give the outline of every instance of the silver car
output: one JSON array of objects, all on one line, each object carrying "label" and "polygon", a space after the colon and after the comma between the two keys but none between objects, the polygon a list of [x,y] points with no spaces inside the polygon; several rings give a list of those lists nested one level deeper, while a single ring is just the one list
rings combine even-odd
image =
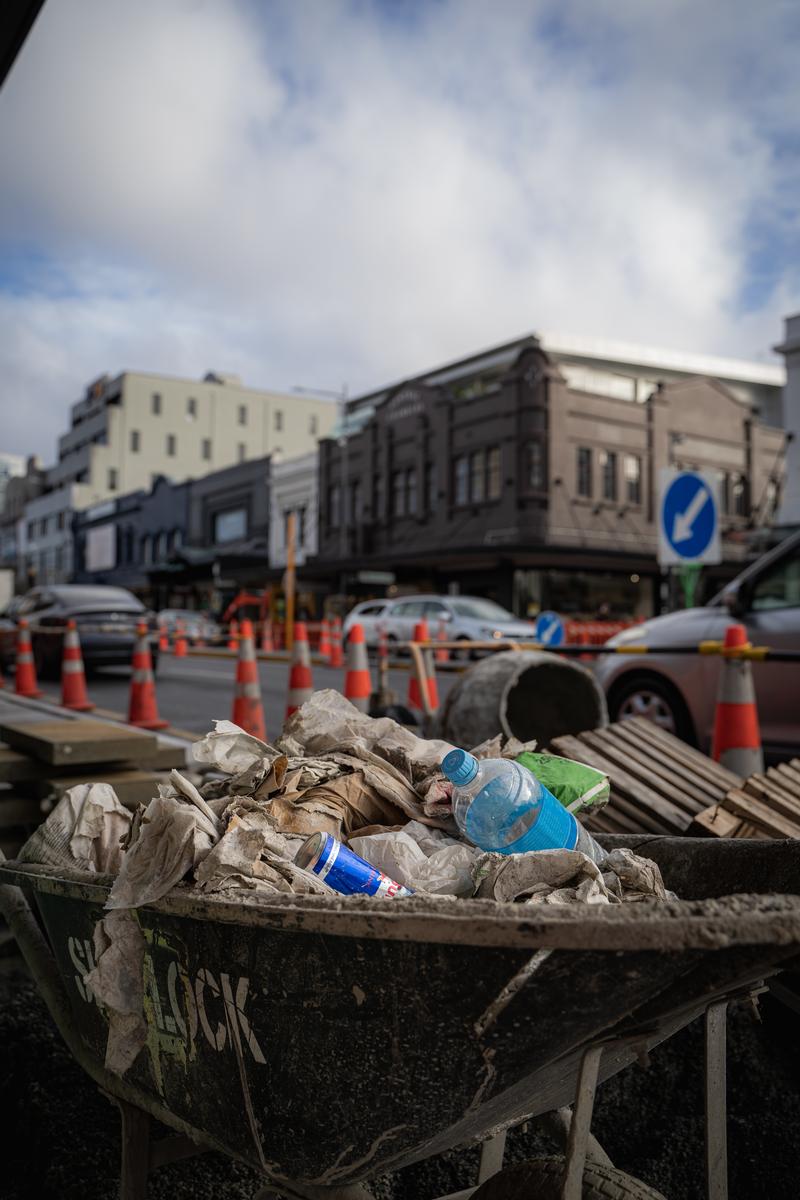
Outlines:
[{"label": "silver car", "polygon": [[343,623],[342,632],[343,639],[346,640],[353,625],[357,623],[361,624],[364,632],[365,643],[368,648],[375,648],[378,644],[381,623],[392,603],[390,600],[373,600],[357,604],[347,615]]},{"label": "silver car", "polygon": [[[382,620],[386,627],[389,644],[412,640],[416,623],[425,618],[432,638],[436,638],[442,628],[448,641],[487,641],[512,639],[529,642],[535,640],[533,625],[509,612],[493,601],[479,597],[422,595],[411,597],[403,597],[393,601]],[[455,652],[454,657],[469,657],[471,652],[465,647],[463,652]]]},{"label": "silver car", "polygon": [[[608,646],[645,644],[649,647],[694,646],[705,640],[723,640],[726,627],[733,622],[745,624],[751,643],[779,650],[800,650],[800,534],[794,534],[745,570],[706,606],[657,617],[610,638]],[[654,654],[605,656],[597,659],[596,672],[607,696],[611,721],[642,715],[706,751],[711,744],[721,660],[719,656]],[[752,667],[764,753],[773,760],[800,752],[800,665],[768,661],[752,663]]]}]

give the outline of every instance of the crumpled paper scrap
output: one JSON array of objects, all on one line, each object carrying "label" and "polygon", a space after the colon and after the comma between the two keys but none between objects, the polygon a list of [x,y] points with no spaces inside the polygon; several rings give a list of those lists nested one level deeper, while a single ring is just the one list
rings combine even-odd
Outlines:
[{"label": "crumpled paper scrap", "polygon": [[462,841],[449,836],[440,830],[412,820],[401,831],[387,831],[363,836],[353,835],[349,841],[350,848],[397,882],[418,892],[423,891],[433,894],[468,897],[474,893],[472,869],[482,852]]},{"label": "crumpled paper scrap", "polygon": [[105,1067],[121,1077],[132,1065],[147,1039],[147,1029],[143,1013],[143,965],[145,942],[139,926],[131,911],[123,910],[110,913],[95,925],[93,938],[95,966],[85,977],[84,981],[107,1012],[109,1027],[105,1059]]},{"label": "crumpled paper scrap", "polygon": [[119,870],[122,859],[121,840],[127,836],[131,822],[131,814],[120,802],[111,784],[99,782],[79,784],[67,790],[45,821],[30,837],[17,856],[20,861],[55,866],[70,866],[98,873],[114,874]]},{"label": "crumpled paper scrap", "polygon": [[578,850],[557,849],[506,855],[494,853],[483,854],[474,865],[473,872],[477,898],[493,898],[501,902],[524,901],[528,903],[565,904],[599,904],[607,905],[672,898],[664,887],[659,867],[652,861],[639,857],[629,850],[615,851],[604,860],[602,868]]}]

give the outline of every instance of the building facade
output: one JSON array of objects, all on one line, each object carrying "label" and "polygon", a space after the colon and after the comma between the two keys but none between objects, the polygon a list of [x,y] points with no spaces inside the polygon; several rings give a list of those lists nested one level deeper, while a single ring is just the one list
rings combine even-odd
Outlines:
[{"label": "building facade", "polygon": [[51,486],[74,481],[88,485],[90,504],[149,486],[160,475],[177,482],[202,477],[218,470],[267,456],[290,457],[307,451],[332,430],[336,417],[335,404],[306,396],[260,391],[243,386],[237,376],[208,373],[201,382],[127,371],[114,379],[103,377],[88,387],[86,397],[71,408],[71,429],[59,439],[59,462],[48,472]]},{"label": "building facade", "polygon": [[299,568],[316,556],[318,548],[318,454],[315,452],[272,465],[270,477],[270,511],[269,562],[272,569],[285,568],[287,560],[287,535],[289,514],[295,514],[295,562]]},{"label": "building facade", "polygon": [[269,501],[269,459],[262,458],[218,471],[199,479],[176,483],[162,476],[150,487],[96,504],[75,515],[73,526],[76,548],[75,580],[129,587],[152,608],[177,607],[200,608],[216,611],[242,587],[263,586],[268,565]]},{"label": "building facade", "polygon": [[657,563],[656,506],[659,468],[670,465],[717,471],[723,496],[725,565],[720,572],[707,571],[709,587],[734,572],[745,551],[745,533],[758,509],[766,521],[778,500],[784,433],[759,419],[743,382],[739,395],[720,380],[684,375],[655,386],[646,396],[633,386],[626,397],[571,386],[559,365],[533,336],[355,401],[348,412],[348,438],[327,439],[320,445],[319,566],[328,565],[331,577],[355,581],[364,565],[393,573],[397,589],[471,592],[491,597],[525,615],[547,607],[578,615],[647,615],[659,608],[661,575]]},{"label": "building facade", "polygon": [[24,476],[26,468],[26,461],[24,456],[0,452],[0,513],[3,511],[7,484],[12,477]]},{"label": "building facade", "polygon": [[794,528],[800,526],[800,312],[786,318],[783,342],[774,348],[785,357],[786,369],[786,384],[783,395],[782,424],[786,431],[791,434],[791,442],[787,450],[786,481],[779,513],[780,525]]}]

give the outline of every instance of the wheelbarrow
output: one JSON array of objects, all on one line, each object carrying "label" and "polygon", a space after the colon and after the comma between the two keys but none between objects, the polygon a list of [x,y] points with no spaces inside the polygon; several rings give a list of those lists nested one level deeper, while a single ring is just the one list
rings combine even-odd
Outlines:
[{"label": "wheelbarrow", "polygon": [[[104,1068],[108,1023],[85,978],[93,965],[92,938],[112,881],[104,876],[18,863],[0,863],[0,905],[67,1045],[83,1067],[119,1106],[122,1114],[121,1197],[143,1198],[149,1168],[211,1148],[256,1167],[266,1179],[260,1195],[305,1200],[367,1200],[370,1179],[453,1148],[482,1143],[478,1184],[446,1200],[577,1200],[588,1197],[652,1197],[658,1194],[613,1168],[589,1130],[596,1086],[704,1013],[706,1021],[707,1188],[711,1200],[727,1197],[725,1129],[725,1010],[730,999],[750,995],[800,951],[800,844],[609,835],[604,845],[627,845],[656,861],[681,902],[566,907],[418,897],[402,900],[292,896],[242,904],[177,888],[159,904],[135,911],[144,939],[146,1045],[123,1077]],[[534,1118],[562,1139],[563,1156],[502,1168],[506,1130]],[[150,1143],[150,1118],[156,1118],[178,1135]]]}]

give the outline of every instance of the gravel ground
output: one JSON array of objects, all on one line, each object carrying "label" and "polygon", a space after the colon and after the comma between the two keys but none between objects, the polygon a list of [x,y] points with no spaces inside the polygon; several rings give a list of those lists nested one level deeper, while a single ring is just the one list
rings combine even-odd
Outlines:
[{"label": "gravel ground", "polygon": [[[18,960],[8,959],[0,972],[0,1094],[2,1098],[2,1180],[0,1194],[5,1200],[113,1200],[117,1197],[119,1148],[117,1112],[78,1067],[64,1047],[35,988]],[[760,1002],[760,1023],[749,1006],[737,1007],[729,1019],[729,1114],[730,1200],[751,1200],[755,1193],[773,1200],[795,1200],[800,1170],[800,1043],[797,1017],[768,997]],[[700,1200],[703,1196],[702,1023],[696,1022],[653,1053],[649,1068],[631,1067],[601,1087],[592,1128],[616,1165],[662,1191],[668,1200]],[[261,1185],[255,1172],[212,1153],[156,1171],[149,1182],[148,1200],[249,1200]],[[373,1184],[378,1200],[421,1200],[473,1184],[477,1151],[413,1166]],[[513,1161],[552,1151],[536,1132],[522,1128],[509,1134],[508,1158]]]}]

